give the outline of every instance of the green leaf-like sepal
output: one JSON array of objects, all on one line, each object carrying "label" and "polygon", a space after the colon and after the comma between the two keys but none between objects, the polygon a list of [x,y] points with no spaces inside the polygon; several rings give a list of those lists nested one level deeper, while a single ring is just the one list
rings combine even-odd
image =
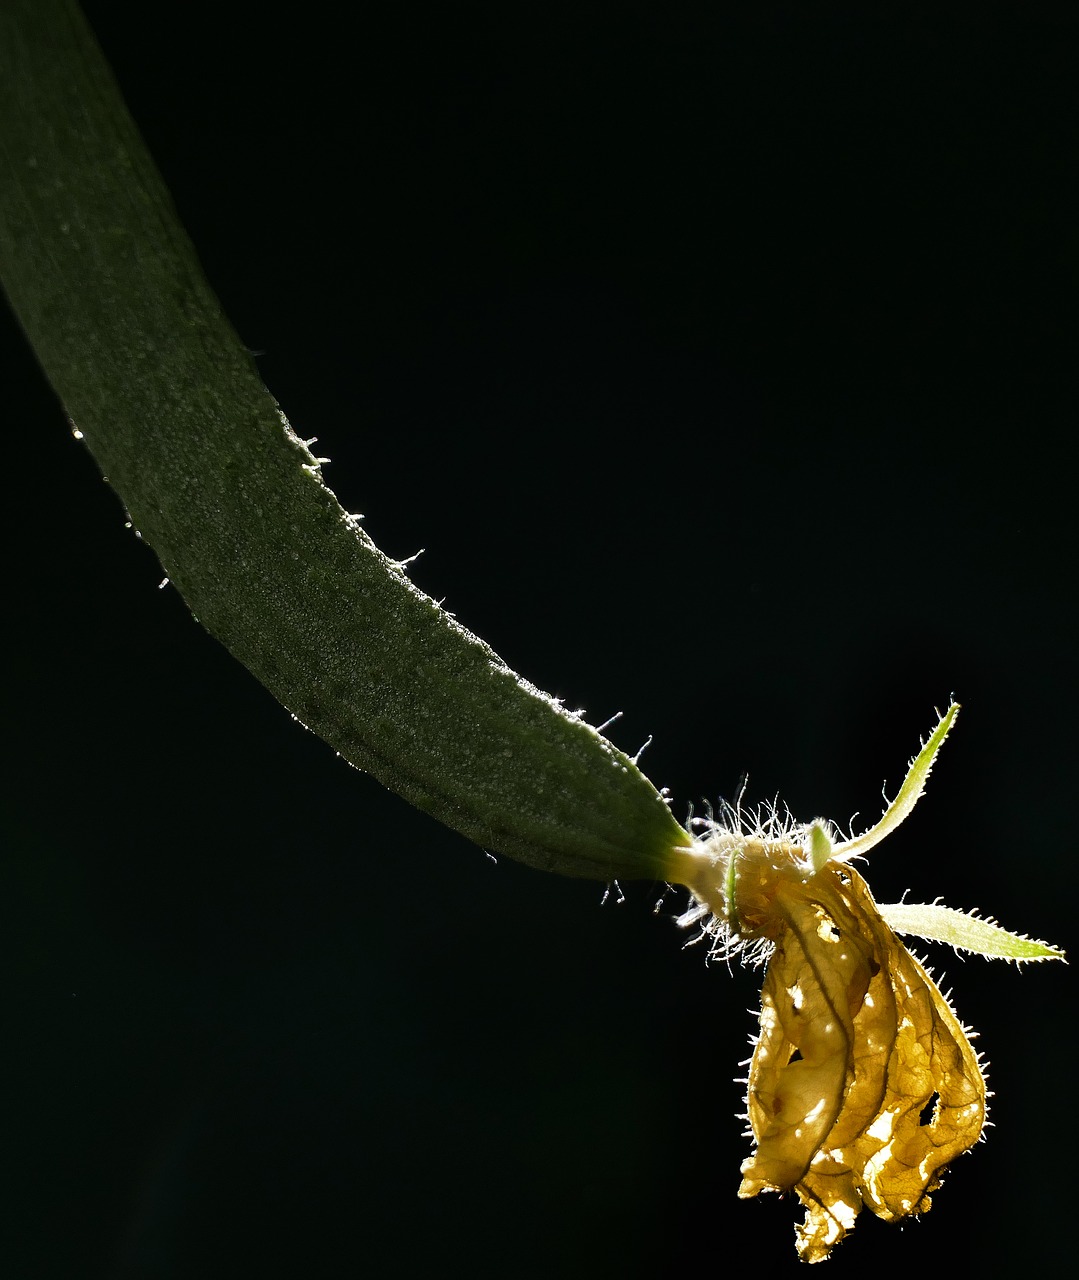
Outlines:
[{"label": "green leaf-like sepal", "polygon": [[923,793],[935,760],[958,715],[959,704],[952,702],[917,755],[911,760],[906,777],[897,795],[889,804],[882,818],[866,833],[835,845],[832,856],[839,861],[849,862],[853,858],[862,857],[894,831],[912,811]]},{"label": "green leaf-like sepal", "polygon": [[995,922],[938,904],[878,904],[881,916],[895,932],[943,943],[990,958],[1006,959],[1019,963],[1023,962],[1065,958],[1063,950],[1006,930]]}]

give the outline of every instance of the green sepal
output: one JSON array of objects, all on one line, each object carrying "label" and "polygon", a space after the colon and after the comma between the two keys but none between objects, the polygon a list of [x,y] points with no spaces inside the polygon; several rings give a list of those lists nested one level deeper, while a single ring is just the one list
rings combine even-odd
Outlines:
[{"label": "green sepal", "polygon": [[889,804],[882,818],[866,833],[835,845],[833,856],[836,860],[846,862],[857,857],[863,857],[897,828],[912,811],[922,794],[940,748],[954,724],[960,706],[953,701],[939,719],[938,724],[917,755],[911,760],[906,777],[897,795]]},{"label": "green sepal", "polygon": [[1037,940],[1009,932],[995,922],[938,904],[878,904],[881,916],[895,932],[942,943],[989,958],[1023,962],[1065,958],[1064,951]]}]

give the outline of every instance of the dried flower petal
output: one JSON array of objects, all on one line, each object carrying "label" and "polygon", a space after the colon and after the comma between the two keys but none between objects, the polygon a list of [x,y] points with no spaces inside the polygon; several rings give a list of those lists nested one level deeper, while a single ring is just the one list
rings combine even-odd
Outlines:
[{"label": "dried flower petal", "polygon": [[944,1168],[978,1140],[984,1123],[986,1088],[978,1060],[960,1024],[932,980],[881,919],[865,882],[853,870],[830,864],[808,881],[782,875],[773,908],[786,924],[770,960],[762,994],[761,1031],[750,1069],[746,1102],[757,1149],[744,1166],[740,1196],[794,1189],[807,1209],[806,1219],[798,1234],[798,1250],[804,1261],[822,1261],[853,1225],[863,1203],[883,1219],[894,1220],[927,1210]]},{"label": "dried flower petal", "polygon": [[740,1196],[795,1190],[807,1211],[796,1242],[802,1260],[818,1263],[852,1229],[863,1206],[890,1222],[926,1211],[948,1164],[979,1140],[986,1117],[986,1086],[977,1055],[942,992],[889,926],[1016,961],[1064,957],[1062,951],[939,905],[878,907],[864,881],[848,864],[882,842],[909,815],[922,794],[935,759],[959,711],[953,702],[910,764],[904,783],[878,823],[866,833],[837,843],[830,825],[819,819],[800,825],[776,808],[756,815],[754,828],[745,830],[740,809],[724,807],[729,824],[706,820],[707,838],[672,853],[672,878],[691,887],[699,905],[682,917],[685,924],[701,923],[716,955],[769,960],[762,993],[759,1035],[748,1075],[747,1113],[756,1148],[744,1165]]}]

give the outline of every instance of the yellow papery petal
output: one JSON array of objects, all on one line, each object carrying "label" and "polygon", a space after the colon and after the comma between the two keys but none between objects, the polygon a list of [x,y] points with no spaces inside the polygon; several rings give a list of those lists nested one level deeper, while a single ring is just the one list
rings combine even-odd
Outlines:
[{"label": "yellow papery petal", "polygon": [[808,1213],[797,1239],[804,1261],[821,1261],[852,1227],[863,1203],[883,1219],[896,1220],[927,1209],[945,1166],[979,1139],[985,1117],[985,1084],[978,1061],[963,1030],[936,985],[881,918],[866,884],[851,868],[832,863],[807,879],[777,871],[772,908],[782,922],[762,990],[761,1032],[749,1070],[747,1105],[757,1149],[743,1167],[742,1196],[795,1189]]}]

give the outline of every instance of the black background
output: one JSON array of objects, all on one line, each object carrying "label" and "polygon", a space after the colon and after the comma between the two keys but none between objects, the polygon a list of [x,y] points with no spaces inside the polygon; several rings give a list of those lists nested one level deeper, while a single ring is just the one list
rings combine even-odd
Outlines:
[{"label": "black background", "polygon": [[[264,8],[96,2],[87,10],[225,307],[295,428],[334,460],[326,477],[387,553],[426,550],[412,576],[524,674],[611,728],[657,784],[670,786],[678,815],[749,780],[748,795],[864,827],[953,691],[965,709],[916,817],[867,864],[875,895],[980,907],[1011,926],[1068,946],[1075,900],[1074,481],[1079,23],[1072,5],[565,5],[536,2]],[[486,855],[334,758],[195,625],[68,428],[12,319],[3,315],[7,688],[3,876],[5,1272],[13,1277],[312,1275],[655,1276],[747,1265],[794,1271],[791,1201],[737,1202],[742,1068],[760,974],[707,967],[671,922],[682,901],[641,884],[602,905],[603,885],[555,879]],[[980,1029],[996,1095],[989,1142],[954,1168],[929,1217],[900,1231],[864,1216],[832,1268],[1055,1266],[1071,1236],[1075,989],[1063,965],[1026,973],[933,949],[962,1019]]]}]

